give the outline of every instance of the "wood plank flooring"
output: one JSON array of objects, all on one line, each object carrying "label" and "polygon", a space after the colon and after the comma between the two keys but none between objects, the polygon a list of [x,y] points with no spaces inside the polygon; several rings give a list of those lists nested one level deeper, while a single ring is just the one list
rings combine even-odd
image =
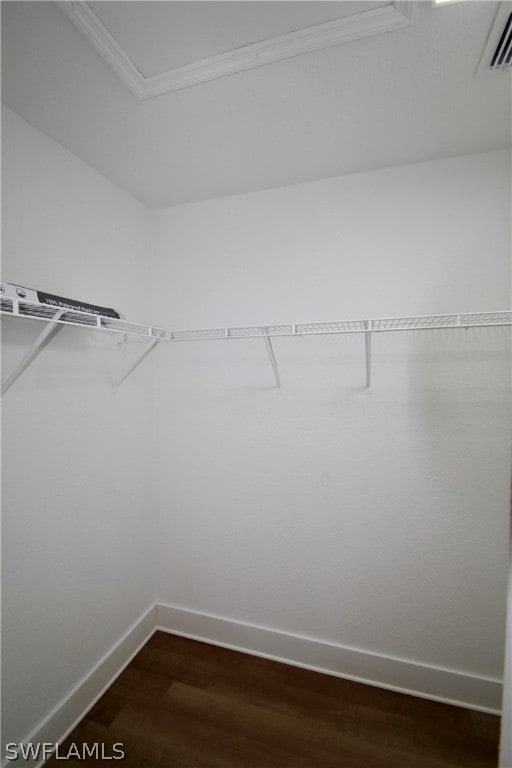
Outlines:
[{"label": "wood plank flooring", "polygon": [[[81,744],[105,743],[105,755],[113,755],[113,744],[123,742],[124,760],[69,759],[65,765],[91,763],[111,766],[169,768],[489,768],[497,766],[499,718],[304,670],[164,633],[157,632],[61,746],[65,755],[73,742],[82,751]],[[46,765],[63,766],[63,761],[53,758]]]}]

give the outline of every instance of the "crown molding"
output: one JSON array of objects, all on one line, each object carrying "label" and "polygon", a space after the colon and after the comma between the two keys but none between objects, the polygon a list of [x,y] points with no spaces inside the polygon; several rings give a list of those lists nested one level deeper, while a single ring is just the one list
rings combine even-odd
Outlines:
[{"label": "crown molding", "polygon": [[397,0],[388,5],[274,37],[158,74],[146,77],[142,74],[87,3],[62,1],[57,3],[60,7],[109,64],[128,87],[141,99],[151,98],[285,59],[359,39],[400,29],[409,25],[412,5],[412,0]]},{"label": "crown molding", "polygon": [[140,98],[144,98],[144,88],[145,78],[135,66],[98,17],[86,2],[75,2],[59,1],[57,4],[92,44],[128,87]]}]

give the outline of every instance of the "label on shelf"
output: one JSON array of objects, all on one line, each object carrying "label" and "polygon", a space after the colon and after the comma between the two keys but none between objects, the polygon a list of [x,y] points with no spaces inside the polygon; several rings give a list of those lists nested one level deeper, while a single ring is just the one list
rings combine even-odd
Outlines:
[{"label": "label on shelf", "polygon": [[2,296],[53,306],[56,308],[63,308],[118,319],[122,317],[116,310],[100,306],[77,300],[67,298],[32,289],[26,287],[3,282],[0,291]]}]

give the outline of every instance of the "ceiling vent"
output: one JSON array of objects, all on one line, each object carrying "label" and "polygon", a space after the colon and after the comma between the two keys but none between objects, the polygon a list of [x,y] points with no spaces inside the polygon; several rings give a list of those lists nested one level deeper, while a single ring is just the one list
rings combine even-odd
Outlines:
[{"label": "ceiling vent", "polygon": [[476,76],[480,76],[504,70],[510,70],[512,67],[512,4],[509,2],[502,2],[499,6],[496,16],[488,37],[478,68],[476,72]]}]

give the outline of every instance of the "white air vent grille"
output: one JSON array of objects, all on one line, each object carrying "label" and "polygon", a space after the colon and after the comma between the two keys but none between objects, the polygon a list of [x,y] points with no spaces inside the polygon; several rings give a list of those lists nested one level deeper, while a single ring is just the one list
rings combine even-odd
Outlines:
[{"label": "white air vent grille", "polygon": [[507,20],[498,44],[491,61],[490,67],[493,69],[502,69],[508,67],[510,67],[512,58],[512,13],[510,13]]},{"label": "white air vent grille", "polygon": [[485,46],[484,51],[475,76],[480,76],[493,73],[498,71],[509,70],[512,68],[512,4],[509,2],[501,2]]}]

